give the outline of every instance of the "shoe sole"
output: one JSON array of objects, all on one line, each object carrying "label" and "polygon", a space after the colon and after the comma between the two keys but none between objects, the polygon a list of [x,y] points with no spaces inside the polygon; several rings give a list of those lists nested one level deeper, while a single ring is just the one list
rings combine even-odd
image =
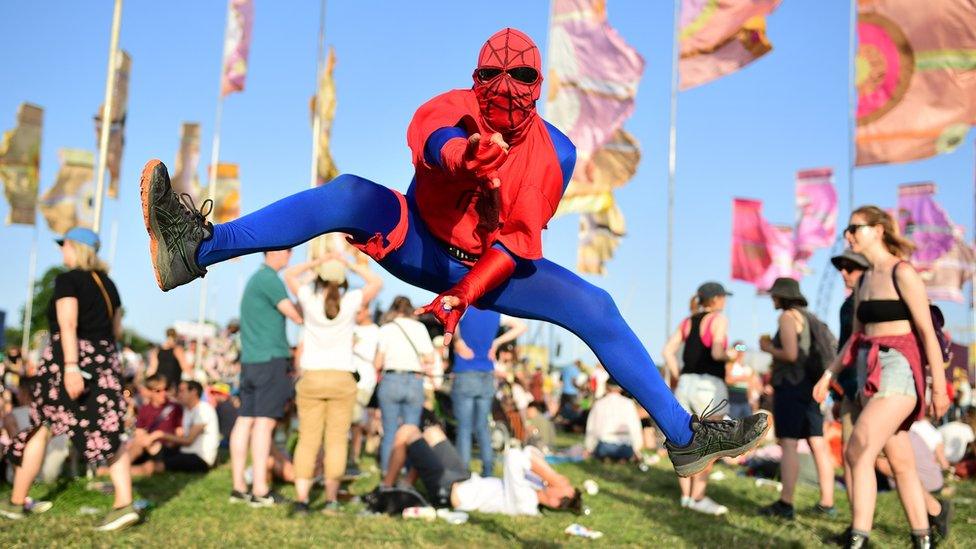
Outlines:
[{"label": "shoe sole", "polygon": [[251,501],[235,497],[228,497],[228,502],[232,504],[236,504],[240,503],[249,504],[251,503]]},{"label": "shoe sole", "polygon": [[143,217],[146,229],[149,235],[150,243],[150,253],[152,265],[157,284],[161,290],[167,291],[163,284],[162,275],[158,266],[160,263],[159,252],[160,248],[153,228],[154,222],[150,207],[150,203],[152,180],[152,175],[157,165],[161,164],[161,160],[155,159],[150,161],[145,165],[140,178],[140,193]]},{"label": "shoe sole", "polygon": [[10,520],[21,520],[26,518],[26,515],[23,513],[16,513],[4,510],[0,510],[0,516]]},{"label": "shoe sole", "polygon": [[687,477],[692,476],[704,470],[717,460],[726,457],[735,457],[751,450],[757,446],[765,437],[772,425],[771,416],[767,411],[761,411],[766,417],[766,425],[761,433],[750,442],[742,446],[735,448],[718,452],[700,460],[681,466],[675,466],[675,472],[680,477]]},{"label": "shoe sole", "polygon": [[120,530],[139,522],[140,518],[138,514],[139,513],[131,512],[123,515],[107,524],[96,527],[95,530],[101,532],[115,531]]}]

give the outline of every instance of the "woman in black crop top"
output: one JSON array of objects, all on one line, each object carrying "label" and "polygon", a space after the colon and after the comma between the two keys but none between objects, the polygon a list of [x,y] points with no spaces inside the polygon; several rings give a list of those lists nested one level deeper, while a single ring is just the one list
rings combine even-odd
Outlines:
[{"label": "woman in black crop top", "polygon": [[846,534],[847,545],[860,547],[867,539],[872,526],[876,493],[875,460],[883,449],[891,464],[916,546],[928,546],[929,516],[941,512],[938,502],[926,496],[918,477],[906,426],[924,414],[924,362],[930,364],[932,403],[930,414],[937,419],[945,413],[949,405],[941,353],[932,323],[924,284],[915,269],[904,260],[911,256],[914,245],[900,234],[894,219],[886,212],[874,206],[865,206],[854,211],[844,233],[851,250],[866,257],[870,264],[855,293],[856,311],[854,335],[814,388],[814,397],[821,402],[825,398],[832,377],[840,370],[842,361],[856,352],[860,389],[858,402],[863,408],[856,421],[845,456],[852,473],[851,499],[852,523]]},{"label": "woman in black crop top", "polygon": [[96,529],[101,530],[116,530],[135,523],[141,518],[132,505],[131,473],[128,453],[122,449],[126,404],[122,391],[122,374],[116,343],[121,321],[121,303],[116,288],[96,254],[98,236],[89,229],[73,228],[60,241],[65,266],[70,270],[57,275],[48,309],[51,337],[49,346],[42,352],[31,404],[29,427],[17,435],[9,450],[9,458],[17,466],[9,503],[3,506],[4,516],[12,518],[22,517],[24,501],[43,460],[48,437],[67,434],[79,453],[90,463],[109,465],[114,488],[114,508]]},{"label": "woman in black crop top", "polygon": [[[738,355],[735,350],[727,348],[728,321],[723,312],[728,292],[718,282],[707,282],[699,287],[691,302],[691,316],[682,321],[679,327],[669,339],[663,350],[665,364],[672,380],[678,378],[675,397],[686,410],[701,417],[724,414],[727,410],[710,408],[728,401],[728,391],[725,381],[727,363],[734,362]],[[699,473],[687,478],[679,478],[682,506],[706,514],[719,515],[729,512],[726,507],[715,502],[705,495],[710,467]],[[683,367],[679,376],[677,352],[684,345],[682,356]]]}]

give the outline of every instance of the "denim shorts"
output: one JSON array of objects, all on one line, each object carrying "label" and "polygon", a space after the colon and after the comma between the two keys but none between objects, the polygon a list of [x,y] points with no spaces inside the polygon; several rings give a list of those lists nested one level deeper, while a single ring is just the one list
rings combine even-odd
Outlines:
[{"label": "denim shorts", "polygon": [[[894,395],[903,395],[917,397],[915,382],[911,366],[906,357],[896,349],[882,348],[879,353],[881,373],[877,391],[872,397],[882,397]],[[858,350],[857,361],[857,377],[858,385],[863,390],[867,377],[867,360],[868,348],[863,348]]]},{"label": "denim shorts", "polygon": [[[728,389],[723,379],[707,374],[684,373],[679,376],[678,385],[675,391],[675,397],[683,408],[690,413],[701,416],[709,406],[716,406],[723,400],[728,401]],[[728,413],[727,407],[716,411],[720,414]]]}]

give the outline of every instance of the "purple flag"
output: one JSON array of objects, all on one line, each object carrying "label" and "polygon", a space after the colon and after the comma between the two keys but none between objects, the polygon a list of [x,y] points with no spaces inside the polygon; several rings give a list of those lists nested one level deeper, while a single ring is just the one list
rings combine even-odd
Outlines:
[{"label": "purple flag", "polygon": [[945,254],[934,261],[930,270],[921,273],[930,300],[937,301],[964,302],[962,288],[966,281],[972,279],[976,266],[976,251],[965,241],[963,228],[956,226],[955,231],[955,240],[951,249]]},{"label": "purple flag", "polygon": [[833,173],[830,167],[799,171],[796,175],[796,206],[797,210],[796,255],[797,268],[802,270],[815,249],[831,246],[835,240],[837,212],[837,197],[832,178]]},{"label": "purple flag", "polygon": [[946,212],[933,199],[937,186],[933,183],[899,185],[898,216],[900,228],[903,234],[915,243],[916,249],[911,259],[916,268],[923,270],[930,270],[936,260],[948,252],[953,246],[955,239],[953,225]]},{"label": "purple flag", "polygon": [[244,90],[254,13],[253,0],[231,0],[225,32],[224,55],[223,60],[221,90],[222,98],[232,93]]}]

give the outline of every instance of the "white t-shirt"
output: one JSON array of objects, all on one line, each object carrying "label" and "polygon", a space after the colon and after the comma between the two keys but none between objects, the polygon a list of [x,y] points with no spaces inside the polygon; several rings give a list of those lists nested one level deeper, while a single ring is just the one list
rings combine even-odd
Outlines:
[{"label": "white t-shirt", "polygon": [[499,513],[509,515],[524,515],[533,516],[539,514],[538,507],[539,502],[536,488],[541,488],[538,480],[531,472],[531,462],[527,453],[532,449],[508,449],[504,455],[504,473],[502,479],[490,477],[484,478],[474,473],[469,480],[455,484],[453,493],[457,496],[458,504],[456,510],[467,512],[476,511],[486,513]]},{"label": "white t-shirt", "polygon": [[418,354],[425,355],[433,352],[433,345],[426,327],[418,321],[413,319],[400,317],[380,327],[379,336],[378,350],[384,353],[384,359],[383,370],[418,372],[422,370],[421,363]]},{"label": "white t-shirt", "polygon": [[353,372],[357,369],[353,362],[353,337],[356,315],[361,306],[363,295],[361,289],[348,290],[341,298],[339,312],[335,318],[327,319],[324,309],[325,292],[315,292],[314,285],[310,284],[300,287],[298,294],[298,300],[302,308],[304,322],[302,333],[302,350],[300,366],[303,370],[335,370]]},{"label": "white t-shirt", "polygon": [[380,328],[376,324],[362,325],[356,324],[353,330],[353,363],[361,378],[357,384],[358,388],[365,391],[372,391],[375,387],[377,378],[374,364],[374,360],[379,338]]},{"label": "white t-shirt", "polygon": [[192,410],[184,408],[182,424],[184,436],[188,435],[192,427],[196,425],[205,425],[204,429],[191,445],[180,447],[182,453],[195,454],[212,467],[216,459],[221,436],[217,415],[214,408],[208,403],[201,401]]},{"label": "white t-shirt", "polygon": [[964,456],[967,445],[975,440],[973,429],[968,424],[958,421],[954,421],[938,428],[944,442],[946,459],[951,463],[958,463]]},{"label": "white t-shirt", "polygon": [[942,436],[936,428],[928,420],[920,420],[914,422],[910,428],[910,431],[917,434],[924,442],[926,446],[930,451],[934,452],[937,446],[943,442]]}]

